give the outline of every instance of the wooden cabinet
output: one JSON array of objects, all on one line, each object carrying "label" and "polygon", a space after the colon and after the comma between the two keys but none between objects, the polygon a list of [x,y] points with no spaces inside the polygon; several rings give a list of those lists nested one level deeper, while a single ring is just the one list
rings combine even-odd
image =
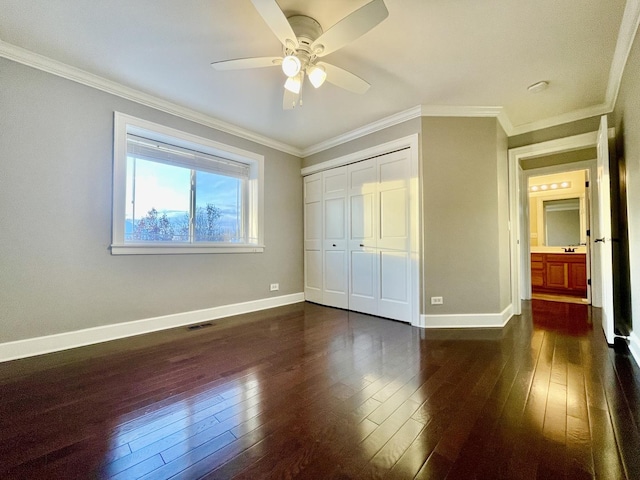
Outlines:
[{"label": "wooden cabinet", "polygon": [[586,297],[587,289],[586,255],[577,253],[565,254],[541,253],[531,253],[531,275],[532,291],[535,293],[550,293]]}]

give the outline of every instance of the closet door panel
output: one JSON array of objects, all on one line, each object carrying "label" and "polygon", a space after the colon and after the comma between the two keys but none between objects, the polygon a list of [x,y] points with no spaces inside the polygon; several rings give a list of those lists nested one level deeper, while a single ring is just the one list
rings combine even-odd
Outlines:
[{"label": "closet door panel", "polygon": [[324,225],[325,229],[324,234],[325,241],[346,241],[346,235],[345,229],[346,225],[346,211],[345,198],[334,198],[330,199],[326,199],[324,203]]},{"label": "closet door panel", "polygon": [[313,302],[322,303],[322,281],[323,277],[322,272],[323,267],[322,254],[323,237],[322,233],[323,229],[322,202],[322,174],[318,173],[304,178],[304,254],[305,264],[304,285],[305,299]]},{"label": "closet door panel", "polygon": [[350,274],[349,297],[349,309],[360,312],[374,315],[378,315],[378,289],[377,252],[374,250],[369,251],[361,250],[352,250],[350,253]]},{"label": "closet door panel", "polygon": [[348,214],[349,236],[349,309],[370,314],[377,314],[378,290],[377,280],[378,278],[376,240],[378,227],[376,198],[377,190],[377,180],[376,159],[369,159],[348,166],[348,182],[349,210]]},{"label": "closet door panel", "polygon": [[346,265],[346,252],[343,250],[324,250],[324,273],[323,296],[323,304],[340,308],[348,308],[348,297],[347,292],[348,274]]},{"label": "closet door panel", "polygon": [[375,227],[374,223],[376,218],[374,210],[375,193],[364,193],[350,196],[350,240],[354,243],[353,247],[360,247],[360,243],[365,243],[369,246],[375,246]]},{"label": "closet door panel", "polygon": [[322,250],[305,250],[305,299],[312,302],[321,303],[323,302],[323,273]]},{"label": "closet door panel", "polygon": [[411,306],[410,301],[410,257],[409,252],[385,250],[380,250],[379,255],[380,283],[379,315],[390,318],[403,321],[410,321]]},{"label": "closet door panel", "polygon": [[318,202],[308,203],[305,204],[304,219],[304,246],[305,250],[321,250],[322,242],[322,204],[319,200]]},{"label": "closet door panel", "polygon": [[347,166],[323,172],[323,303],[327,305],[342,308],[348,308],[348,258],[347,235]]},{"label": "closet door panel", "polygon": [[379,212],[379,232],[377,242],[378,248],[408,251],[410,244],[409,192],[410,164],[408,151],[398,151],[378,158],[378,175],[379,179],[378,190]]}]

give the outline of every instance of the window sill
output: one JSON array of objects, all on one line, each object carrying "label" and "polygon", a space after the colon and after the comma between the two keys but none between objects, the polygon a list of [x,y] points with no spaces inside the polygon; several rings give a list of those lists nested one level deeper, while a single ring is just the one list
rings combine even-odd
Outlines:
[{"label": "window sill", "polygon": [[262,253],[264,250],[264,245],[252,244],[233,244],[211,245],[162,245],[140,244],[111,244],[111,255],[161,255],[184,254],[208,254],[231,253]]}]

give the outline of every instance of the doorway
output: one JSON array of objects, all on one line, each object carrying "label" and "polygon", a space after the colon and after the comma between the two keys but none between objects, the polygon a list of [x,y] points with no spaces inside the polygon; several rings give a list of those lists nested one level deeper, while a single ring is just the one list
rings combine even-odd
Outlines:
[{"label": "doorway", "polygon": [[[531,263],[529,242],[528,179],[523,164],[528,162],[537,166],[529,169],[540,168],[535,175],[557,173],[571,168],[589,170],[589,176],[592,181],[591,203],[594,207],[590,214],[590,225],[598,225],[599,220],[598,195],[599,190],[596,181],[596,161],[592,160],[580,159],[570,163],[571,167],[567,168],[567,161],[559,161],[547,163],[539,161],[555,156],[562,156],[574,152],[590,150],[595,153],[595,148],[598,143],[598,132],[592,132],[516,148],[509,149],[510,221],[511,268],[511,293],[514,315],[522,313],[521,300],[531,299]],[[597,252],[592,249],[590,254],[591,292],[591,305],[598,307],[602,307],[602,295],[600,265],[599,257],[593,261]],[[593,237],[588,243],[593,247]],[[586,158],[593,158],[597,155],[591,155]]]},{"label": "doorway", "polygon": [[[591,229],[591,219],[590,170],[568,164],[560,164],[552,167],[525,170],[524,175],[527,185],[528,204],[525,210],[528,214],[529,221],[523,223],[528,224],[530,269],[531,298],[534,299],[587,305],[591,303],[591,259],[588,239]],[[586,162],[579,162],[583,167]]]}]

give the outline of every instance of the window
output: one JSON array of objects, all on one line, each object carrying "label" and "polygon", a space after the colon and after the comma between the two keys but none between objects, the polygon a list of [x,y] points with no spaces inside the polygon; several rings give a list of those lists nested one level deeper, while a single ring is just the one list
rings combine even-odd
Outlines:
[{"label": "window", "polygon": [[111,249],[113,254],[215,253],[227,252],[263,252],[261,222],[263,157],[259,155],[115,112],[114,161],[113,237]]}]

